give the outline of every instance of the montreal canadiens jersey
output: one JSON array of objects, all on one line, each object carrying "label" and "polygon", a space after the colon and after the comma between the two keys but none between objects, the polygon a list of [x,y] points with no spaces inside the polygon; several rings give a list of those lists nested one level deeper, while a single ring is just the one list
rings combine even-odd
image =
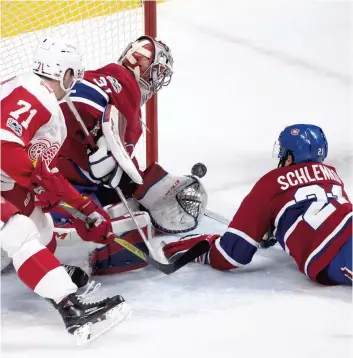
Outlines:
[{"label": "montreal canadiens jersey", "polygon": [[[36,75],[32,73],[27,73],[12,78],[2,83],[1,94],[1,120],[0,139],[5,153],[5,143],[11,143],[15,151],[10,156],[6,149],[7,155],[2,155],[2,168],[6,167],[9,168],[16,166],[20,168],[25,167],[27,163],[21,163],[19,156],[15,154],[16,147],[25,148],[29,159],[33,163],[40,155],[45,159],[48,165],[53,161],[66,137],[67,132],[63,115],[55,95],[47,82]],[[9,175],[3,169],[1,173],[2,191],[11,190],[20,179]]]},{"label": "montreal canadiens jersey", "polygon": [[[86,71],[82,82],[75,85],[70,97],[89,131],[94,138],[99,135],[100,127],[100,121],[105,109],[108,104],[113,104],[126,119],[126,128],[124,140],[128,153],[132,155],[134,148],[142,133],[142,129],[140,120],[141,116],[141,92],[135,77],[126,69],[122,66],[115,63],[112,63],[93,71]],[[65,119],[68,131],[68,136],[63,146],[60,151],[60,157],[58,161],[58,169],[63,173],[64,177],[78,184],[88,184],[79,173],[88,172],[88,166],[87,143],[80,127],[66,102],[61,102],[61,106]]]},{"label": "montreal canadiens jersey", "polygon": [[232,266],[240,267],[249,263],[256,251],[260,241],[269,228],[281,246],[295,261],[300,271],[304,273],[314,281],[318,279],[318,275],[332,260],[343,245],[352,235],[352,206],[345,192],[343,183],[333,167],[319,163],[310,162],[298,164],[283,168],[278,168],[268,173],[259,180],[248,195],[244,199],[232,220],[225,234],[214,242],[217,248]]}]

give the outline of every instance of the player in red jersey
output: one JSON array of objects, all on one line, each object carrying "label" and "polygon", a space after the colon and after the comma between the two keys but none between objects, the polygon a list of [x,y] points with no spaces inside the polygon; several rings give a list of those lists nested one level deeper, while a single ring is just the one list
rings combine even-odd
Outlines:
[{"label": "player in red jersey", "polygon": [[[135,147],[142,134],[141,107],[158,91],[170,83],[173,72],[173,59],[170,49],[163,43],[147,36],[142,36],[127,46],[117,63],[111,63],[95,70],[85,72],[84,79],[73,88],[70,98],[89,132],[89,139],[75,117],[75,113],[67,102],[60,103],[69,133],[59,153],[58,167],[65,177],[83,194],[93,198],[105,208],[112,219],[113,232],[141,248],[146,249],[133,221],[122,204],[114,188],[118,186],[127,198],[132,210],[139,213],[135,216],[140,226],[147,234],[152,232],[152,225],[165,232],[185,232],[195,228],[203,214],[204,201],[176,201],[177,196],[184,196],[183,192],[188,190],[192,193],[201,193],[200,197],[205,198],[204,189],[197,179],[184,176],[172,176],[155,163],[143,173],[139,169],[134,153]],[[100,247],[91,254],[92,274],[116,273],[146,266],[145,262],[135,256],[115,243]],[[57,224],[56,229],[57,236],[74,238],[75,234],[70,228],[70,217],[65,213],[51,212]],[[137,189],[138,185],[131,174],[135,170],[143,179],[144,184]],[[186,203],[191,211],[191,203],[194,203],[193,213],[182,207]],[[94,140],[94,150],[90,141]],[[111,138],[118,143],[112,143]]]},{"label": "player in red jersey", "polygon": [[77,334],[81,329],[85,329],[84,335],[88,338],[85,323],[95,323],[96,319],[104,320],[108,311],[123,304],[124,300],[119,295],[104,301],[87,304],[76,293],[78,288],[75,283],[81,285],[87,282],[74,282],[67,271],[72,271],[73,267],[64,268],[52,253],[55,249],[55,242],[52,238],[53,221],[47,212],[63,200],[77,208],[95,220],[93,227],[89,228],[80,220],[72,221],[84,240],[108,243],[113,240],[110,219],[92,200],[83,198],[60,173],[55,166],[56,157],[67,133],[63,116],[58,101],[63,99],[76,83],[82,79],[84,71],[81,56],[72,40],[46,37],[38,45],[34,58],[33,72],[19,75],[5,82],[2,87],[1,102],[1,127],[0,131],[1,149],[1,246],[11,258],[19,277],[28,287],[41,296],[50,300],[60,313],[69,332]]},{"label": "player in red jersey", "polygon": [[211,246],[208,253],[197,259],[200,262],[211,265],[214,269],[227,270],[242,267],[250,262],[266,232],[269,230],[282,247],[295,261],[299,270],[305,274],[312,280],[322,284],[331,284],[352,285],[352,206],[344,189],[344,184],[334,168],[322,163],[327,156],[328,144],[324,133],[320,127],[304,124],[297,124],[285,128],[281,133],[277,145],[280,159],[278,167],[262,177],[244,199],[224,235],[195,235],[183,238],[179,241],[165,245],[163,249],[166,256],[170,257],[191,247],[201,240],[208,240]]}]

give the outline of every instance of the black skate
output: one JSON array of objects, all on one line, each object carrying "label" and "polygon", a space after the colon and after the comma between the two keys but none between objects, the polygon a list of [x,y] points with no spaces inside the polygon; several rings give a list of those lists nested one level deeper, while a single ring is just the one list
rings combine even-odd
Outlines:
[{"label": "black skate", "polygon": [[89,277],[87,273],[79,267],[63,264],[62,265],[65,269],[71,278],[74,284],[79,288],[85,287],[89,280]]},{"label": "black skate", "polygon": [[55,305],[62,317],[68,332],[76,337],[77,344],[81,345],[96,338],[117,324],[130,316],[132,312],[130,306],[126,304],[125,300],[119,295],[96,302],[89,303],[84,302],[84,297],[74,294],[70,294],[57,305]]}]

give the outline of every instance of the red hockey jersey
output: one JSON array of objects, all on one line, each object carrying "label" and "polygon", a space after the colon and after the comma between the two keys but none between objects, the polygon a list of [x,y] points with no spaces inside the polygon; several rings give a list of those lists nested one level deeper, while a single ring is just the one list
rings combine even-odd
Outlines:
[{"label": "red hockey jersey", "polygon": [[268,173],[259,180],[248,195],[244,199],[224,235],[215,241],[215,246],[225,259],[234,267],[240,267],[249,263],[256,251],[259,243],[269,228],[273,230],[274,236],[285,251],[294,258],[299,270],[315,281],[318,275],[332,260],[343,245],[352,235],[352,206],[345,192],[343,183],[337,174],[335,168],[319,163],[312,162],[299,164],[283,168],[278,168]]},{"label": "red hockey jersey", "polygon": [[55,165],[51,162],[57,158],[55,158],[66,136],[66,128],[64,118],[54,93],[46,81],[32,73],[27,73],[15,77],[7,81],[2,84],[1,101],[1,127],[0,131],[1,149],[1,171],[2,191],[8,191],[14,188],[15,182],[24,187],[30,187],[29,177],[33,169],[33,163],[40,155],[45,159],[48,165]]},{"label": "red hockey jersey", "polygon": [[[70,96],[71,99],[88,129],[95,139],[100,129],[100,120],[107,104],[113,104],[118,110],[127,120],[127,125],[124,138],[127,151],[131,156],[137,142],[142,134],[142,129],[140,120],[141,116],[141,93],[137,82],[133,75],[125,68],[115,63],[111,63],[99,69],[85,72],[84,79],[81,83],[76,84]],[[60,156],[57,166],[66,178],[78,184],[88,184],[81,174],[88,171],[88,166],[87,143],[80,127],[66,102],[62,102],[60,105],[64,115],[68,132],[67,137],[60,151]]]}]

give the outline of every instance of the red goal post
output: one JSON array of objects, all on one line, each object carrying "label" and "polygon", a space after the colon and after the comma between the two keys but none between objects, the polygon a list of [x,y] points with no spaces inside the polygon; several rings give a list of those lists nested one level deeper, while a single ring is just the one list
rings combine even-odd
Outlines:
[{"label": "red goal post", "polygon": [[[107,1],[84,0],[76,1],[18,1],[6,0],[1,2],[1,47],[2,51],[0,67],[1,71],[0,81],[3,81],[13,76],[31,69],[33,53],[39,39],[45,35],[68,37],[75,39],[80,47],[87,69],[94,69],[116,60],[125,48],[128,43],[145,34],[153,37],[157,37],[157,3],[164,0],[153,0],[147,1],[141,0]],[[144,135],[137,148],[137,158],[142,168],[146,167],[151,163],[158,160],[158,141],[157,96],[155,95],[147,104],[143,110],[143,119],[148,129],[144,131]]]}]

